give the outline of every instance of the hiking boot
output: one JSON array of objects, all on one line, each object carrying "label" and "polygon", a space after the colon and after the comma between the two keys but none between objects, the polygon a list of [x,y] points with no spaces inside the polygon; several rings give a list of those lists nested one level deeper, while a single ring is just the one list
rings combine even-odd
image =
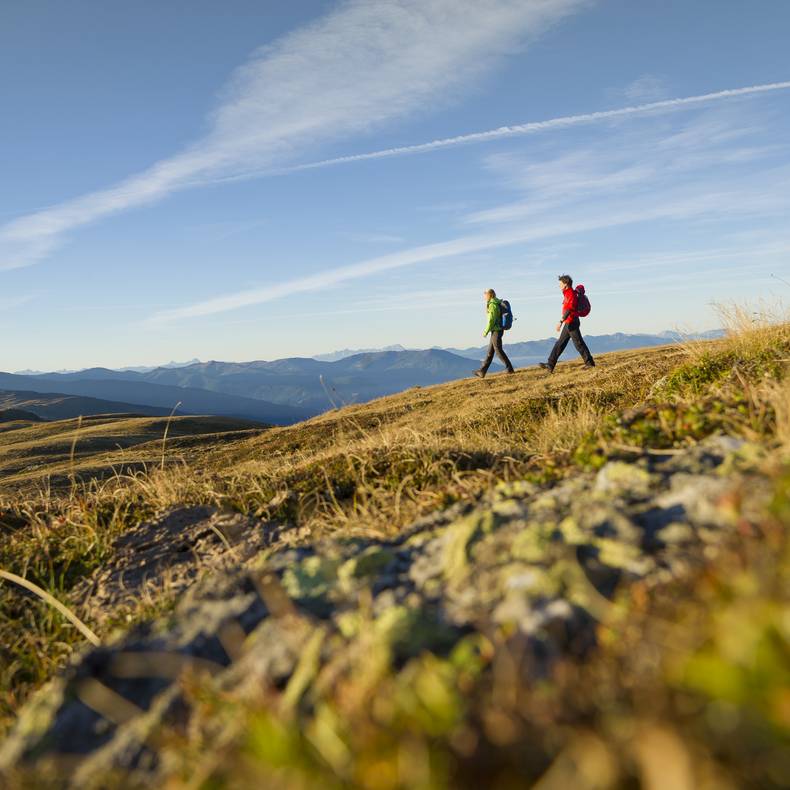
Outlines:
[{"label": "hiking boot", "polygon": [[514,375],[516,371],[512,368],[507,370],[507,374],[512,375]]},{"label": "hiking boot", "polygon": [[584,364],[585,369],[586,368],[594,368],[596,367],[595,362],[588,362]]},{"label": "hiking boot", "polygon": [[543,369],[548,371],[549,374],[553,373],[553,367],[552,367],[547,363],[545,363],[541,362],[540,364],[539,362],[539,367]]},{"label": "hiking boot", "polygon": [[485,374],[486,375],[484,371],[478,369],[473,372],[473,375],[477,377],[482,379],[485,378]]}]

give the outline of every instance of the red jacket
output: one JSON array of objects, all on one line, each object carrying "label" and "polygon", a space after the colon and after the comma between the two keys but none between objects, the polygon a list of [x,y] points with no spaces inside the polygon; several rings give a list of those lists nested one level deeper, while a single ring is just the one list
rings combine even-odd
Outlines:
[{"label": "red jacket", "polygon": [[578,317],[577,309],[577,292],[572,288],[565,288],[563,291],[563,302],[561,323],[570,324],[574,319]]}]

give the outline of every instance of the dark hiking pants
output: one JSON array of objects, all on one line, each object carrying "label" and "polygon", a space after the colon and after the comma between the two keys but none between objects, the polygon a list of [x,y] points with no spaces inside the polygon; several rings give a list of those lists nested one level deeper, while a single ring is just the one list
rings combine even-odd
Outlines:
[{"label": "dark hiking pants", "polygon": [[594,360],[580,332],[580,323],[577,317],[569,324],[563,324],[560,335],[553,348],[549,356],[548,365],[552,370],[555,366],[559,358],[565,349],[569,341],[572,340],[576,349],[587,365],[594,365]]},{"label": "dark hiking pants", "polygon": [[489,346],[486,357],[480,368],[481,373],[486,373],[491,364],[496,353],[504,364],[508,371],[513,371],[513,367],[509,359],[503,349],[502,341],[503,331],[491,331]]}]

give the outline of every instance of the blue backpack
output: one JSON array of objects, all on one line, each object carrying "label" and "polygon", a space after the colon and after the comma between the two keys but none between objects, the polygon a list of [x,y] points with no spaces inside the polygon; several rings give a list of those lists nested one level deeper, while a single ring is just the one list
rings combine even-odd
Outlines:
[{"label": "blue backpack", "polygon": [[500,313],[501,325],[503,330],[508,330],[512,328],[514,318],[509,301],[503,299],[500,304]]}]

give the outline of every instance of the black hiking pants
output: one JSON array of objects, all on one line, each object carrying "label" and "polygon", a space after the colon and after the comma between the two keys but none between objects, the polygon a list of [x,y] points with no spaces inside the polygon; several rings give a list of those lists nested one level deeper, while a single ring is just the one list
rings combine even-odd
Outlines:
[{"label": "black hiking pants", "polygon": [[588,365],[595,365],[594,360],[580,332],[580,322],[577,316],[570,324],[563,324],[561,332],[549,356],[548,365],[552,370],[555,366],[559,358],[565,349],[569,341],[572,340],[576,349],[584,361]]},{"label": "black hiking pants", "polygon": [[502,341],[503,331],[495,331],[491,332],[489,345],[486,357],[480,368],[481,373],[486,373],[490,366],[496,353],[504,364],[508,371],[513,371],[513,366],[504,351]]}]

